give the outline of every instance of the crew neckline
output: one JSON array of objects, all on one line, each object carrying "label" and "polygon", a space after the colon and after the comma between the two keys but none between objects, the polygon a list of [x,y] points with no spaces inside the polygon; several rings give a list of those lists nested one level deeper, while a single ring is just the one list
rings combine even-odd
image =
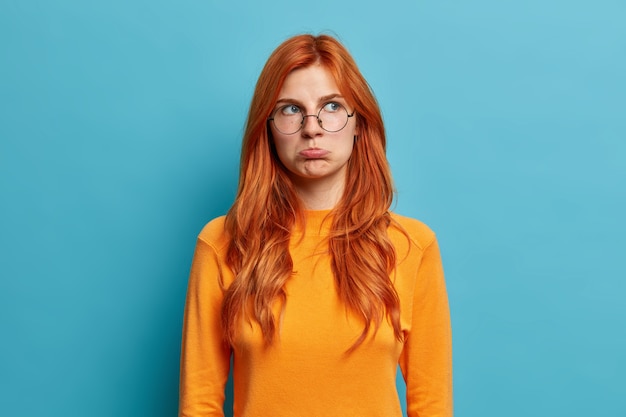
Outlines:
[{"label": "crew neckline", "polygon": [[[331,228],[332,224],[332,216],[329,216],[333,209],[327,209],[323,210],[304,210],[304,218],[306,223],[304,232],[308,235],[327,235]],[[301,229],[297,231],[302,232]],[[300,229],[298,226],[296,229]]]}]

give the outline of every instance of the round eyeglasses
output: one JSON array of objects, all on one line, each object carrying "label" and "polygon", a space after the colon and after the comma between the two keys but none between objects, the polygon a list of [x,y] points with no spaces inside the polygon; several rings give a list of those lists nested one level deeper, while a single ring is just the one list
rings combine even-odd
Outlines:
[{"label": "round eyeglasses", "polygon": [[331,133],[340,131],[347,125],[349,118],[354,116],[355,110],[350,115],[345,107],[339,103],[335,102],[329,102],[322,106],[317,115],[313,114],[309,115],[305,115],[298,105],[292,104],[282,106],[275,110],[272,116],[267,120],[273,122],[274,126],[280,133],[288,135],[294,134],[301,130],[304,125],[306,117],[316,117],[320,127],[326,131]]}]

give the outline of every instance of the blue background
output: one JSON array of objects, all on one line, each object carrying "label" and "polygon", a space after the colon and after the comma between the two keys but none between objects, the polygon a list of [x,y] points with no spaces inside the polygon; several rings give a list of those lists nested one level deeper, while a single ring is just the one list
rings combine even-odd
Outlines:
[{"label": "blue background", "polygon": [[332,31],[347,45],[379,98],[389,135],[389,156],[399,194],[396,211],[425,220],[439,235],[446,270],[454,330],[455,408],[458,417],[626,416],[626,283],[626,74],[626,4],[622,1],[508,0],[385,2],[342,1],[286,2],[164,1],[160,0],[56,1],[0,0],[0,416],[168,416],[176,414],[180,333],[187,276],[197,233],[208,220],[225,212],[233,200],[237,180],[239,143],[253,86],[267,56],[286,37],[302,32]]}]

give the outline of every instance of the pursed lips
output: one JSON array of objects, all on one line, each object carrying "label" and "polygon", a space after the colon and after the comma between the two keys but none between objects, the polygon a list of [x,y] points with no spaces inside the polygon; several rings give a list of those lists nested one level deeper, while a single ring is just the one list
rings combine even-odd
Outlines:
[{"label": "pursed lips", "polygon": [[306,149],[299,152],[299,155],[307,159],[317,159],[325,157],[330,152],[328,151],[323,149],[315,148],[308,148],[310,149]]}]

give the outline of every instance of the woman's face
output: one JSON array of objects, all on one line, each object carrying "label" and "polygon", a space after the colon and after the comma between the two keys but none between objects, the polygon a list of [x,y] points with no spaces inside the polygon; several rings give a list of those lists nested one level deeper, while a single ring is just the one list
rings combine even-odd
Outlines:
[{"label": "woman's face", "polygon": [[[348,114],[354,114],[354,108],[348,104],[342,96],[331,74],[322,65],[314,65],[295,70],[288,75],[280,91],[273,115],[275,119],[270,125],[278,157],[285,167],[297,188],[316,186],[329,187],[334,190],[343,189],[348,162],[352,153],[355,135],[357,134],[356,117],[347,117],[347,124],[340,131],[332,132],[323,129],[315,116],[321,113],[321,118],[326,121],[324,127],[342,126],[335,121],[345,120],[346,114],[341,108],[345,108]],[[284,120],[290,118],[298,122],[293,130],[298,128],[303,115],[306,116],[300,130],[291,134],[284,134],[276,128],[280,125],[276,119],[279,112]]]}]

